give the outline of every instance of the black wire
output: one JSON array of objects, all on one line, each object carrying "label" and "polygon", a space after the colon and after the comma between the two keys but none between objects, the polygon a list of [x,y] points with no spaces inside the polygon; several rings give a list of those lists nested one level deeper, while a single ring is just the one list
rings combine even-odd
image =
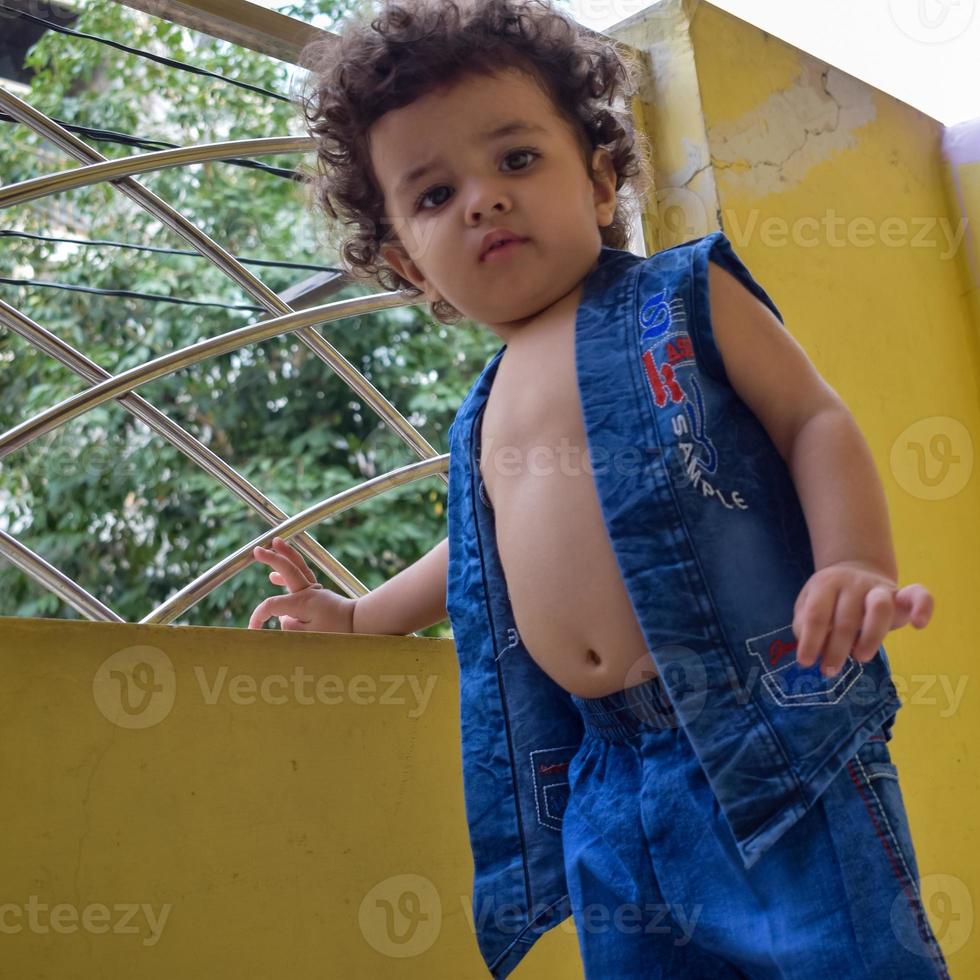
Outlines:
[{"label": "black wire", "polygon": [[265,307],[227,304],[216,302],[196,301],[167,296],[124,290],[114,290],[27,279],[19,279],[0,276],[0,282],[15,285],[26,285],[82,292],[142,299],[157,302],[167,302],[180,305],[205,306],[262,313],[268,313]]},{"label": "black wire", "polygon": [[[206,257],[195,251],[146,246],[103,240],[59,238],[9,230],[0,230],[0,237],[24,238],[48,242],[113,247],[159,253],[192,256],[199,258]],[[248,259],[235,255],[236,260],[245,265],[253,265],[319,271],[343,273],[344,270],[329,266],[284,261],[257,259]]]},{"label": "black wire", "polygon": [[[150,150],[174,148],[182,144],[173,143],[99,129],[76,125],[51,117],[57,124],[70,131],[87,136],[93,140],[135,146]],[[301,182],[306,182],[310,179],[294,170],[269,166],[260,162],[244,158],[229,158],[213,162],[225,163],[260,170],[274,175]],[[0,122],[21,122],[8,113],[0,111]]]},{"label": "black wire", "polygon": [[156,62],[193,73],[214,78],[281,101],[291,102],[291,98],[254,85],[222,76],[209,70],[177,61],[142,50],[133,48],[115,41],[66,28],[44,19],[0,3],[0,9],[8,12],[21,19],[25,19],[39,23],[55,31],[105,44]]}]

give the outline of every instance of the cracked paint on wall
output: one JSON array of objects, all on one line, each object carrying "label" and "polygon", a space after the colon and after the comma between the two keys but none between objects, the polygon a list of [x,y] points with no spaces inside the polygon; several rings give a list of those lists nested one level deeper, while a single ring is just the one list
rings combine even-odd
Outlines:
[{"label": "cracked paint on wall", "polygon": [[717,180],[724,188],[762,197],[789,189],[801,183],[810,169],[834,154],[857,145],[856,131],[876,118],[874,91],[869,85],[820,61],[804,57],[801,61],[801,73],[791,87],[773,93],[767,100],[739,118],[708,126],[708,139]]}]

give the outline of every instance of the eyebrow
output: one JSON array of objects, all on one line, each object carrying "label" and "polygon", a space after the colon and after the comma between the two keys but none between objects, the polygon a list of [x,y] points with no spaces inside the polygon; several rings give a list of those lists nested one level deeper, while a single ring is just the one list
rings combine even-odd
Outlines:
[{"label": "eyebrow", "polygon": [[[517,133],[547,133],[546,128],[538,124],[519,120],[513,120],[491,130],[481,134],[480,139],[485,142],[491,142],[496,139]],[[397,186],[396,193],[400,194],[405,191],[417,181],[438,167],[442,160],[437,158],[414,168],[407,172]]]}]

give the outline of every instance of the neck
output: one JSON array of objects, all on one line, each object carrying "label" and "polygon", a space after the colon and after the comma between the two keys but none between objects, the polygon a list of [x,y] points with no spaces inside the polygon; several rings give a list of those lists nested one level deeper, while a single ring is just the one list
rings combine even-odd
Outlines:
[{"label": "neck", "polygon": [[520,344],[523,338],[537,336],[548,329],[548,325],[559,325],[575,315],[582,295],[584,280],[580,280],[574,287],[551,304],[528,317],[504,323],[485,324],[489,330],[498,336],[509,347]]}]

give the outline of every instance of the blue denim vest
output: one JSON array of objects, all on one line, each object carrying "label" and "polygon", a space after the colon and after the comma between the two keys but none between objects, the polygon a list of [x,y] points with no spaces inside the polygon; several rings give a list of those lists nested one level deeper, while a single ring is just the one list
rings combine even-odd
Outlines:
[{"label": "blue denim vest", "polygon": [[[731,387],[712,334],[707,276],[709,258],[733,274],[783,321],[775,305],[740,261],[722,231],[644,257],[605,245],[586,279],[575,323],[575,364],[592,472],[611,545],[651,656],[728,824],[746,868],[803,815],[867,738],[883,730],[888,740],[900,704],[883,646],[868,664],[849,657],[839,675],[825,679],[816,665],[797,667],[792,622],[796,597],[815,570],[807,525],[789,470],[762,425]],[[450,428],[447,606],[458,656],[464,793],[474,868],[473,914],[478,946],[493,977],[507,977],[541,935],[570,915],[561,841],[562,814],[568,797],[567,767],[583,739],[581,716],[567,693],[535,664],[517,632],[496,544],[493,513],[479,471],[481,418],[505,345],[491,358],[466,396]]]}]

